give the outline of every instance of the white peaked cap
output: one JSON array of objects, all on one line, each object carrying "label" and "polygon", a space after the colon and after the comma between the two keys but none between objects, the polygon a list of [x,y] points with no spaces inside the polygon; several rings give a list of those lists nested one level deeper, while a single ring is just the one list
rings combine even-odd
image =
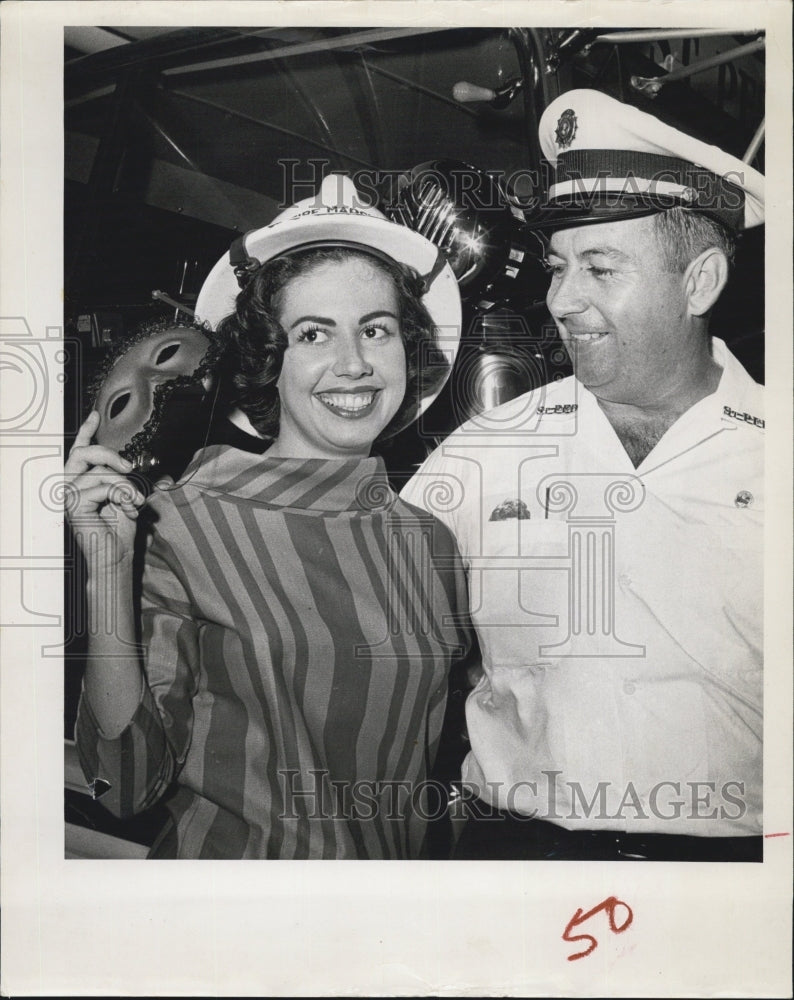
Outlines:
[{"label": "white peaked cap", "polygon": [[611,213],[625,217],[634,205],[636,212],[658,211],[677,205],[712,216],[735,230],[752,227],[764,222],[764,176],[740,159],[668,125],[651,115],[594,89],[580,89],[563,93],[544,110],[539,126],[539,140],[544,155],[555,168],[555,176],[549,187],[545,206],[550,224],[568,214],[583,221],[605,221]]}]

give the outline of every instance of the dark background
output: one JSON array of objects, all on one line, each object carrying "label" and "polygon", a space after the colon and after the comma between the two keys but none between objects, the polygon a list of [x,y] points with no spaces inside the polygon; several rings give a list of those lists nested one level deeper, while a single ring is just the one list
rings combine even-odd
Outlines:
[{"label": "dark background", "polygon": [[[238,234],[269,223],[284,204],[286,178],[303,181],[300,197],[308,197],[325,172],[399,172],[432,159],[449,158],[521,178],[514,196],[528,206],[535,193],[526,181],[527,168],[540,169],[535,123],[547,102],[572,87],[597,87],[741,158],[764,115],[764,59],[761,51],[665,85],[654,99],[631,86],[632,76],[664,76],[661,61],[672,58],[676,69],[747,43],[749,36],[722,35],[618,44],[599,42],[561,59],[557,73],[544,71],[566,32],[537,29],[464,29],[415,33],[414,29],[229,29],[66,28],[65,69],[65,317],[68,333],[85,342],[78,370],[88,372],[102,353],[96,340],[117,338],[164,307],[151,298],[156,288],[190,305],[208,270]],[[763,227],[743,236],[737,276],[714,318],[713,331],[728,340],[756,377],[763,376]],[[496,88],[537,65],[539,78],[504,108],[455,101],[451,91],[458,80]],[[528,308],[543,298],[546,283],[533,271],[514,284],[507,309],[520,313],[539,332],[546,311]],[[467,343],[478,345],[483,337],[473,296],[467,308]],[[763,144],[753,165],[763,171]],[[454,415],[438,413],[440,429]]]}]

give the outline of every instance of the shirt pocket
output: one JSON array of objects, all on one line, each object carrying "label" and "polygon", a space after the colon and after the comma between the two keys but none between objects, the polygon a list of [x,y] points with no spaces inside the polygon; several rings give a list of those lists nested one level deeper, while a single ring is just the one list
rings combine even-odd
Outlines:
[{"label": "shirt pocket", "polygon": [[486,627],[498,628],[506,634],[491,637],[495,652],[505,648],[513,657],[516,646],[534,647],[539,637],[538,630],[543,630],[545,639],[567,617],[569,554],[569,536],[567,523],[560,521],[536,521],[530,518],[487,523],[483,526],[482,555],[470,563],[470,596],[472,612],[479,628]]}]

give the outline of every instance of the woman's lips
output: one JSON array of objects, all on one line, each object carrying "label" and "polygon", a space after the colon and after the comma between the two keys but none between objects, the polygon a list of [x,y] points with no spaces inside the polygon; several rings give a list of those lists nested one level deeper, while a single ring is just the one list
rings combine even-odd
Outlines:
[{"label": "woman's lips", "polygon": [[379,390],[372,389],[353,392],[321,392],[315,394],[317,399],[329,410],[336,415],[349,419],[357,419],[368,415],[374,408]]}]

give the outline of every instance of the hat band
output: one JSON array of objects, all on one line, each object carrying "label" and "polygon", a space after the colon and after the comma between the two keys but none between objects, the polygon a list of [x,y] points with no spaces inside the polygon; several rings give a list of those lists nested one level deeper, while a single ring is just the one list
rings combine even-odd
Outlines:
[{"label": "hat band", "polygon": [[[668,156],[639,151],[607,149],[565,151],[558,156],[555,183],[549,187],[549,199],[588,198],[599,194],[629,197],[647,195],[667,199],[693,209],[731,218],[744,212],[745,191],[736,183],[690,161]],[[743,179],[737,174],[738,182]]]},{"label": "hat band", "polygon": [[683,184],[691,173],[716,177],[712,172],[699,167],[690,161],[675,157],[639,151],[616,149],[587,149],[562,152],[558,155],[556,177],[560,181],[570,178],[605,175],[618,177],[639,176]]},{"label": "hat band", "polygon": [[552,200],[579,195],[588,196],[600,193],[626,195],[638,195],[649,194],[659,196],[667,196],[686,202],[694,202],[694,190],[687,185],[636,176],[624,177],[599,177],[582,177],[553,184],[549,189],[549,199]]},{"label": "hat band", "polygon": [[[373,257],[393,267],[400,262],[384,251],[370,245],[353,241],[339,240],[319,240],[306,242],[281,251],[273,257],[262,261],[250,256],[245,248],[245,235],[235,239],[230,248],[229,255],[230,262],[241,289],[245,287],[258,269],[270,260],[291,256],[310,250],[321,249],[345,249],[357,251]],[[447,263],[447,258],[441,250],[437,249],[435,261],[430,271],[420,276],[424,284],[425,295]]]}]

